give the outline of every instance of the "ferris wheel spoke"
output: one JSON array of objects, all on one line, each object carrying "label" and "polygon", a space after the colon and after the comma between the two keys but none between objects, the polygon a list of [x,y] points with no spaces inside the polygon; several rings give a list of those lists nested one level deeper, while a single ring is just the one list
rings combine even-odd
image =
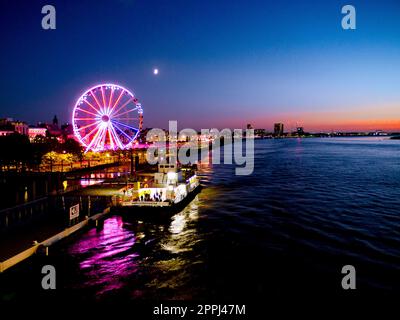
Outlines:
[{"label": "ferris wheel spoke", "polygon": [[112,105],[112,100],[115,88],[114,90],[114,87],[112,87],[111,90],[109,102],[107,107],[108,111],[111,107]]},{"label": "ferris wheel spoke", "polygon": [[130,121],[135,120],[139,120],[139,118],[124,117],[121,118],[117,117],[119,118],[114,118],[112,119],[121,120]]},{"label": "ferris wheel spoke", "polygon": [[[100,123],[97,123],[97,126],[84,136],[82,139],[84,141],[86,138],[87,137],[94,133],[95,131],[99,129]],[[91,125],[93,125],[92,123]]]},{"label": "ferris wheel spoke", "polygon": [[132,142],[137,136],[139,132],[139,130],[135,128],[125,125],[121,123],[119,123],[119,124],[127,127],[135,132],[135,134],[132,138],[132,136],[128,136],[125,131],[124,131],[115,123],[114,122],[115,127],[123,134],[127,137],[129,141],[128,144]]},{"label": "ferris wheel spoke", "polygon": [[121,90],[121,92],[119,96],[114,104],[110,110],[110,112],[108,113],[112,114],[113,109],[116,107],[122,97],[123,94],[125,90]]},{"label": "ferris wheel spoke", "polygon": [[86,113],[89,114],[93,115],[97,117],[99,115],[92,112],[88,111],[84,109],[78,108],[75,109]]},{"label": "ferris wheel spoke", "polygon": [[107,129],[107,134],[108,132],[109,139],[111,146],[111,147],[114,151],[115,149],[114,139],[113,139],[111,130],[110,125]]},{"label": "ferris wheel spoke", "polygon": [[91,141],[87,147],[85,151],[86,152],[91,149],[96,150],[96,143],[99,133],[101,129],[99,129],[96,133],[94,137]]},{"label": "ferris wheel spoke", "polygon": [[125,124],[114,119],[112,121],[115,125],[119,124],[117,125],[121,125],[135,131],[139,131],[140,130],[136,128]]},{"label": "ferris wheel spoke", "polygon": [[94,149],[96,145],[95,141],[96,142],[100,132],[102,129],[99,124],[95,129],[98,129],[95,135],[91,141],[87,146],[86,151],[85,149],[85,153],[89,150],[90,150],[93,145],[93,147]]},{"label": "ferris wheel spoke", "polygon": [[97,122],[92,123],[79,128],[77,129],[79,130],[83,130],[92,126],[97,125],[99,124],[98,120]]},{"label": "ferris wheel spoke", "polygon": [[95,144],[94,145],[96,150],[100,150],[102,149],[101,146],[102,146],[101,144],[104,138],[106,130],[106,127],[102,127],[100,130],[100,132],[97,138],[97,140]]},{"label": "ferris wheel spoke", "polygon": [[121,141],[118,136],[118,135],[115,130],[114,126],[111,126],[112,132],[114,137],[117,144],[120,149],[124,149],[124,147]]},{"label": "ferris wheel spoke", "polygon": [[100,149],[104,149],[106,136],[107,136],[107,126],[103,131],[102,135],[99,141],[99,146],[102,148]]},{"label": "ferris wheel spoke", "polygon": [[113,117],[117,117],[128,113],[134,111],[138,109],[138,107],[134,107],[136,108],[130,109],[128,110],[121,113],[120,113],[113,115]]},{"label": "ferris wheel spoke", "polygon": [[[96,111],[97,114],[99,111],[99,110],[94,107],[90,102],[85,99],[83,99],[84,102],[89,105],[92,109]],[[83,110],[82,108],[81,110]]]},{"label": "ferris wheel spoke", "polygon": [[[124,104],[115,111],[114,112],[115,114],[119,114],[117,113],[121,110],[127,105],[135,99],[132,97],[131,98],[127,100]],[[111,113],[110,115],[112,115]]]},{"label": "ferris wheel spoke", "polygon": [[75,120],[84,121],[93,121],[93,118],[75,118]]},{"label": "ferris wheel spoke", "polygon": [[106,105],[106,101],[104,92],[104,88],[102,85],[101,89],[101,93],[103,102],[103,107],[105,110],[107,106]]},{"label": "ferris wheel spoke", "polygon": [[99,108],[100,113],[102,110],[102,108],[95,94],[94,93],[93,89],[92,91],[90,91],[91,94],[97,104]]},{"label": "ferris wheel spoke", "polygon": [[117,129],[126,137],[127,137],[129,142],[128,143],[128,144],[135,138],[136,134],[135,135],[133,138],[124,132],[118,125],[114,124]]}]

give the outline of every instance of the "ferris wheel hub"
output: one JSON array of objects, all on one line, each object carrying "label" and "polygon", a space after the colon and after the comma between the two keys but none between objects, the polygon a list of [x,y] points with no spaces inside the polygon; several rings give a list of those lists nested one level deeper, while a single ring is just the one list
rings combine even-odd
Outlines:
[{"label": "ferris wheel hub", "polygon": [[109,116],[107,115],[103,115],[101,119],[103,122],[109,122],[110,120]]}]

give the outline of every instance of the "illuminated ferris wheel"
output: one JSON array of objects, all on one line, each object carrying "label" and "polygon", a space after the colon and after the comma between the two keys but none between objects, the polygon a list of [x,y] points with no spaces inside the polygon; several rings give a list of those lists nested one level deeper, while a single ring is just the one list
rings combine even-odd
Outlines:
[{"label": "illuminated ferris wheel", "polygon": [[143,111],[141,105],[133,93],[119,85],[111,84],[101,84],[93,87],[86,91],[78,100],[75,105],[73,112],[72,121],[75,135],[80,142],[85,148],[85,152],[90,150],[95,152],[106,150],[126,149],[130,148],[137,137],[142,128],[143,116]]}]

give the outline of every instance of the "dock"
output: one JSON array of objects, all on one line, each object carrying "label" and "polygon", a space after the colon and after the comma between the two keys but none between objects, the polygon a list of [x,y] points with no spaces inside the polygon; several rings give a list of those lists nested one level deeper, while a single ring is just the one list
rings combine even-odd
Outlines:
[{"label": "dock", "polygon": [[19,246],[13,250],[6,242],[11,242],[9,243],[15,245],[15,239],[12,238],[2,242],[0,253],[0,273],[1,273],[21,262],[36,254],[39,248],[47,248],[75,233],[78,231],[83,229],[90,225],[95,225],[107,215],[111,212],[109,207],[99,213],[89,217],[85,217],[85,219],[70,227],[61,230],[55,226],[47,226],[50,230],[46,230],[46,228],[24,235],[23,239],[19,239]]}]

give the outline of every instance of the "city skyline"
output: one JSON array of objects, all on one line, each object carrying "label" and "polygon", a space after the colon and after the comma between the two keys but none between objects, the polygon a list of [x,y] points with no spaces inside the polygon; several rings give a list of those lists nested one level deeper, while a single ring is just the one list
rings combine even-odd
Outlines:
[{"label": "city skyline", "polygon": [[158,1],[139,2],[133,1],[118,1],[113,6],[114,15],[108,18],[109,4],[103,1],[96,3],[96,11],[89,15],[91,3],[85,1],[73,4],[62,1],[53,1],[57,12],[57,30],[45,30],[40,28],[42,1],[25,3],[22,11],[20,3],[5,1],[1,6],[1,27],[8,30],[3,39],[7,49],[2,51],[1,110],[0,117],[11,117],[33,123],[49,119],[56,113],[62,122],[70,122],[72,110],[76,100],[86,89],[98,83],[110,81],[123,85],[135,93],[145,108],[144,127],[167,127],[167,120],[177,120],[180,125],[197,129],[213,127],[243,128],[248,122],[259,128],[272,128],[274,123],[283,122],[288,127],[302,126],[311,131],[400,131],[399,91],[395,84],[400,83],[399,40],[396,33],[400,26],[399,5],[396,1],[372,2],[353,1],[357,14],[357,30],[345,30],[341,29],[341,1],[330,1],[316,4],[310,1],[294,4],[289,1],[275,3],[255,1],[250,7],[246,1],[189,3],[178,1],[171,4]]},{"label": "city skyline", "polygon": [[386,302],[400,296],[400,218],[400,168],[398,158],[400,143],[400,0],[278,0],[95,0],[0,0],[0,26],[3,30],[0,57],[0,217],[0,305],[27,306],[30,313],[56,307],[60,311],[81,309],[122,311],[136,318],[254,318],[271,313],[266,306],[316,313],[320,300],[328,303],[326,310],[337,310],[341,305],[358,307],[357,301],[378,303],[382,296]]}]

